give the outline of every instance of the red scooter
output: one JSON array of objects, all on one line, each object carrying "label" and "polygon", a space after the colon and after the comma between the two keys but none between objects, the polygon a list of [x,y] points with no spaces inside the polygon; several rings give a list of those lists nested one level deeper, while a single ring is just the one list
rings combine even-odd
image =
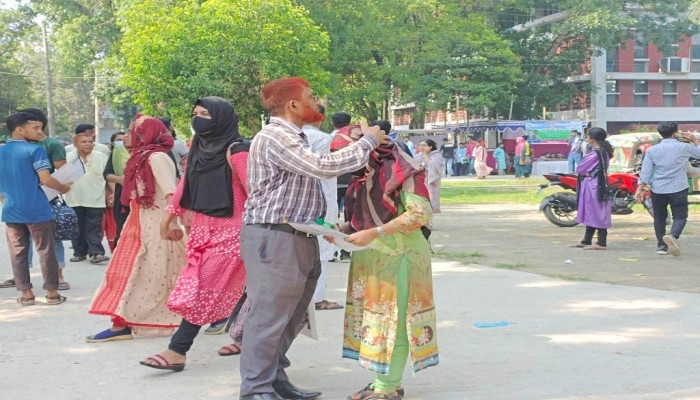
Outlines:
[{"label": "red scooter", "polygon": [[[560,227],[572,227],[577,225],[577,175],[573,174],[554,174],[543,176],[550,182],[539,186],[538,194],[547,187],[558,186],[570,190],[557,192],[543,199],[539,208],[544,214],[548,221]],[[634,196],[638,186],[638,175],[630,173],[609,173],[608,178],[608,185],[612,193],[612,215],[627,215],[633,212],[632,206],[636,203]],[[646,209],[653,217],[653,212],[650,197],[648,193],[642,203]]]}]

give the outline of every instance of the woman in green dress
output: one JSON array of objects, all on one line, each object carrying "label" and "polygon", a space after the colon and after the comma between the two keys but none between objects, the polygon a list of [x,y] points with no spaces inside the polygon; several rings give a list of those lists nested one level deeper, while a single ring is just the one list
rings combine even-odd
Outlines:
[{"label": "woman in green dress", "polygon": [[[430,247],[421,230],[432,215],[428,191],[425,182],[425,172],[415,160],[391,143],[380,147],[371,154],[367,168],[356,172],[348,187],[345,200],[348,221],[340,229],[350,234],[348,241],[360,246],[371,244],[371,248],[353,253],[350,269],[344,325],[343,357],[356,359],[362,367],[375,372],[375,381],[347,398],[351,400],[378,399],[401,400],[403,395],[400,383],[408,360],[414,372],[438,364],[435,311],[433,297]],[[332,150],[338,150],[359,139],[361,132],[359,126],[349,126],[337,132],[331,145]]]}]

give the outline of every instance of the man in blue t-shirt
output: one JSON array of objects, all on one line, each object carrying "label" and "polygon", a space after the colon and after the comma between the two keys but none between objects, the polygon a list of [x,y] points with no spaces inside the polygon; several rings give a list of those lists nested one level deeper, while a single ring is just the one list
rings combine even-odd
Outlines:
[{"label": "man in blue t-shirt", "polygon": [[22,296],[16,300],[22,306],[35,305],[35,300],[29,273],[28,256],[30,233],[41,260],[41,266],[44,283],[43,288],[47,291],[46,304],[53,305],[62,303],[67,299],[58,294],[58,265],[54,249],[55,243],[54,235],[55,225],[51,208],[44,193],[39,186],[43,184],[62,193],[68,192],[70,184],[62,184],[50,176],[50,162],[44,149],[27,141],[39,141],[43,135],[42,123],[39,117],[31,113],[19,112],[9,116],[6,121],[7,127],[13,138],[0,148],[0,197],[3,203],[2,220],[6,225],[7,242],[17,290],[22,292]]}]

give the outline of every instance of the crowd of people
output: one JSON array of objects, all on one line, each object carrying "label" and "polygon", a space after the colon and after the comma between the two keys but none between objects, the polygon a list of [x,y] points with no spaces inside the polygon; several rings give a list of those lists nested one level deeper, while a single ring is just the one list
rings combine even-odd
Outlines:
[{"label": "crowd of people", "polygon": [[[107,263],[105,274],[93,297],[88,313],[110,317],[111,327],[86,337],[92,343],[128,340],[136,336],[170,337],[167,349],[140,361],[145,367],[181,372],[186,366],[186,355],[203,326],[210,325],[204,332],[219,333],[229,326],[233,343],[218,350],[221,356],[240,354],[241,399],[314,399],[322,394],[293,386],[285,371],[291,363],[285,354],[313,310],[345,309],[343,355],[376,374],[373,382],[350,395],[351,399],[401,399],[404,393],[401,383],[407,362],[414,372],[438,364],[436,318],[433,300],[430,249],[425,231],[434,210],[439,211],[439,186],[431,186],[427,169],[407,151],[404,143],[389,141],[389,121],[376,121],[367,126],[352,125],[349,113],[335,113],[333,135],[319,130],[325,116],[308,83],[300,78],[281,78],[264,85],[260,100],[271,118],[250,143],[238,134],[238,117],[229,101],[216,97],[200,98],[193,104],[191,126],[194,135],[189,149],[179,145],[169,121],[138,114],[127,131],[114,134],[109,146],[95,144],[94,126],[78,125],[71,148],[64,148],[43,135],[47,120],[40,110],[20,110],[6,118],[12,139],[0,148],[0,191],[14,277],[6,283],[22,293],[16,302],[27,307],[36,303],[29,272],[30,242],[39,253],[47,304],[56,305],[68,300],[57,291],[69,289],[58,266],[63,255],[62,241],[55,234],[67,222],[53,218],[53,202],[64,199],[75,215],[77,230],[72,240],[73,262]],[[328,301],[325,294],[325,273],[328,262],[341,256],[331,237],[321,238],[298,230],[289,223],[330,225],[346,234],[347,243],[368,249],[353,252],[345,304]],[[80,179],[61,183],[51,175],[67,163],[82,169]],[[61,194],[49,200],[41,185]],[[111,259],[102,244],[105,238],[110,247]],[[335,179],[350,175],[343,185]]]},{"label": "crowd of people", "polygon": [[[480,180],[491,173],[483,141],[470,140],[452,147],[450,157],[430,138],[413,147],[408,139],[389,141],[390,122],[379,120],[366,125],[353,125],[351,115],[340,111],[331,117],[335,130],[329,134],[320,129],[326,113],[305,79],[291,77],[272,80],[261,89],[261,104],[271,117],[250,142],[238,133],[239,118],[230,102],[216,96],[196,99],[191,116],[192,141],[189,149],[178,139],[169,121],[138,114],[127,131],[113,134],[109,146],[95,144],[95,126],[83,124],[76,127],[73,147],[65,148],[44,134],[46,116],[38,109],[19,110],[5,120],[12,139],[0,148],[0,190],[13,278],[2,284],[22,292],[16,303],[27,307],[37,303],[29,272],[32,242],[39,254],[46,305],[60,305],[68,299],[57,291],[71,289],[63,277],[64,247],[57,233],[66,222],[54,215],[54,207],[64,202],[74,211],[77,228],[72,240],[73,262],[108,263],[87,312],[110,317],[111,327],[86,337],[92,343],[128,340],[136,336],[170,338],[166,349],[143,359],[139,364],[159,370],[184,371],[188,353],[201,330],[215,335],[228,329],[233,342],[217,351],[222,356],[240,355],[241,400],[316,399],[322,392],[302,389],[292,384],[286,370],[291,364],[286,353],[314,310],[344,310],[342,355],[375,374],[374,381],[348,396],[348,400],[402,399],[406,391],[401,384],[407,363],[416,372],[439,363],[429,238],[433,214],[440,212],[440,179],[452,169],[457,176],[471,169]],[[661,123],[658,130],[665,140],[648,151],[640,171],[638,201],[651,191],[659,254],[681,255],[678,242],[688,217],[686,166],[689,157],[700,158],[696,136],[680,134],[675,123]],[[586,226],[584,238],[573,247],[605,251],[612,218],[607,173],[612,152],[605,129],[591,127],[586,138],[590,150],[574,164],[579,177],[578,222]],[[329,262],[342,257],[333,237],[319,237],[302,230],[297,223],[329,226],[346,234],[346,242],[364,249],[351,254],[346,300],[342,305],[326,299],[325,278]],[[517,177],[528,177],[533,153],[523,137],[517,139],[514,163]],[[79,180],[63,183],[51,175],[68,163],[83,169]],[[505,170],[505,153],[500,146],[496,160],[499,174]],[[667,206],[674,216],[670,234],[666,234]],[[102,244],[105,237],[112,253],[109,258]],[[51,188],[60,194],[48,196],[43,188]],[[572,146],[583,147],[573,135]]]}]

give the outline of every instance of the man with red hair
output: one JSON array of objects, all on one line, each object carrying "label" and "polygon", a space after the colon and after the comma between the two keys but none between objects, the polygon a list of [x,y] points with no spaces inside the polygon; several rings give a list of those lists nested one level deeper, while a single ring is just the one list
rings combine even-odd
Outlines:
[{"label": "man with red hair", "polygon": [[241,250],[247,272],[246,284],[250,308],[245,327],[240,366],[242,380],[240,400],[316,399],[322,393],[301,390],[290,383],[285,371],[290,364],[286,354],[311,300],[321,271],[318,242],[316,238],[294,229],[289,223],[310,223],[325,214],[326,204],[319,180],[358,170],[367,164],[370,152],[387,140],[378,127],[363,127],[364,138],[334,154],[316,154],[311,149],[301,127],[322,120],[314,94],[306,80],[294,76],[271,81],[263,87],[261,97],[262,105],[271,115],[270,122],[252,140],[248,164],[248,182],[249,194],[243,219],[244,225],[240,236]]}]

